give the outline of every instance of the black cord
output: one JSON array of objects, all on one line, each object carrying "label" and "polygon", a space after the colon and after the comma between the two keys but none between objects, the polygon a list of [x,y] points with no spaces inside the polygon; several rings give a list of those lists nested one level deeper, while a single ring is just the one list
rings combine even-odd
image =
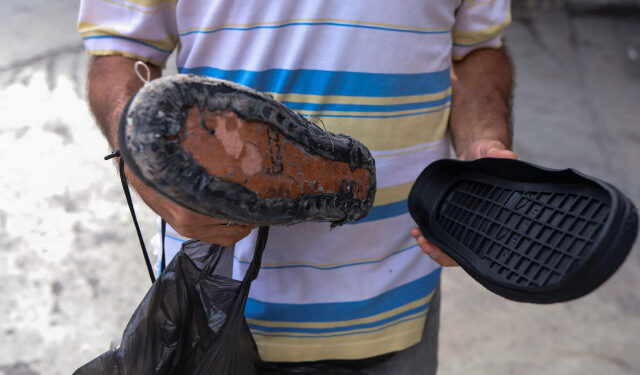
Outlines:
[{"label": "black cord", "polygon": [[[151,282],[155,283],[155,278],[149,257],[138,222],[124,170],[124,162],[122,157],[119,162],[119,173],[123,189],[130,212],[136,231]],[[262,254],[265,248],[269,230],[269,227],[260,227],[258,233],[254,258],[251,263],[243,282],[246,288],[257,277],[260,267]],[[166,264],[165,245],[166,221],[161,217],[161,229],[162,255],[160,267],[160,274],[164,271]],[[120,152],[116,150],[103,158],[107,160],[116,157],[120,157]]]},{"label": "black cord", "polygon": [[119,150],[115,150],[110,154],[105,156],[104,159],[105,160],[109,160],[115,157],[119,157],[121,156]]},{"label": "black cord", "polygon": [[[140,244],[143,255],[152,284],[154,281],[155,283],[155,278],[151,264],[142,235],[135,212],[130,192],[126,178],[124,170],[124,162],[122,157],[119,162],[119,172],[122,185],[123,189],[127,202],[134,224]],[[115,151],[107,157],[104,158],[107,160],[113,157],[119,156],[119,151]],[[163,264],[164,262],[164,245],[163,247]],[[163,246],[164,244],[164,234],[163,236]]]}]

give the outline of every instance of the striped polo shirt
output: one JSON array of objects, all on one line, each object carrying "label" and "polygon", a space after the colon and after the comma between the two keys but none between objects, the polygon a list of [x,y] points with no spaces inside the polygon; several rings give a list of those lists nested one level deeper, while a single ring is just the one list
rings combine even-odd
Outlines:
[{"label": "striped polo shirt", "polygon": [[[376,160],[378,190],[371,214],[358,222],[331,229],[327,223],[311,223],[271,228],[260,274],[252,286],[245,313],[261,357],[268,361],[304,361],[365,358],[406,348],[420,341],[429,302],[439,279],[440,267],[422,253],[408,232],[415,224],[408,213],[406,200],[411,186],[426,164],[449,155],[449,143],[446,135],[451,101],[451,59],[459,59],[475,49],[501,46],[501,34],[510,21],[509,0],[242,0],[82,0],[78,25],[88,53],[95,55],[119,54],[162,65],[176,47],[179,72],[205,75],[234,81],[273,95],[278,100],[332,132],[346,134],[363,142],[372,152]],[[233,277],[241,280],[251,260],[256,236],[255,232],[235,245]],[[172,257],[185,239],[169,228],[166,239],[168,256]]]}]

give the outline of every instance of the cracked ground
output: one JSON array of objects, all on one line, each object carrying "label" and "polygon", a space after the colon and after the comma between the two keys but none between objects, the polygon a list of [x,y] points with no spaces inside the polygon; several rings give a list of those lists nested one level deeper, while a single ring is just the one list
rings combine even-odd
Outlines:
[{"label": "cracked ground", "polygon": [[[110,342],[118,339],[128,319],[150,284],[113,165],[101,159],[110,151],[87,109],[84,94],[87,59],[75,30],[77,1],[7,1],[0,3],[0,13],[9,14],[0,27],[0,119],[0,159],[2,166],[0,181],[0,375],[66,374],[109,348]],[[615,184],[638,205],[640,198],[640,63],[628,49],[640,38],[640,19],[632,17],[574,14],[558,9],[541,13],[516,13],[506,41],[516,66],[516,89],[514,101],[515,150],[522,159],[550,167],[572,167]],[[591,295],[570,303],[542,306],[514,303],[491,294],[458,269],[446,269],[443,278],[443,301],[440,340],[440,374],[640,374],[640,253],[637,245],[615,277]],[[155,217],[137,201],[147,243],[155,231]]]}]

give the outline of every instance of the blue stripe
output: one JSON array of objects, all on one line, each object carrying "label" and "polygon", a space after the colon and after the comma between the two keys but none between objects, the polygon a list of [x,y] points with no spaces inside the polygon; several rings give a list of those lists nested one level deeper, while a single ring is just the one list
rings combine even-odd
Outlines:
[{"label": "blue stripe", "polygon": [[174,240],[178,241],[182,243],[187,241],[187,240],[176,237],[171,235],[167,233],[165,233],[165,237],[167,237]]},{"label": "blue stripe", "polygon": [[255,329],[266,332],[284,332],[315,333],[326,333],[350,331],[360,329],[379,327],[380,326],[406,317],[420,312],[424,312],[428,306],[428,302],[419,306],[389,317],[377,321],[346,326],[325,328],[312,328],[290,327],[272,327],[249,323],[248,325],[250,329]]},{"label": "blue stripe", "polygon": [[446,90],[450,87],[450,69],[448,68],[437,72],[406,74],[367,73],[300,69],[301,70],[272,69],[261,71],[237,70],[224,70],[211,67],[198,67],[190,68],[182,67],[179,72],[203,75],[231,81],[265,92],[306,94],[313,95],[331,95],[369,97],[393,97],[439,93]]},{"label": "blue stripe", "polygon": [[171,53],[173,51],[171,50],[166,50],[145,42],[131,38],[122,36],[110,35],[95,35],[97,36],[92,36],[84,37],[83,40],[92,39],[121,39],[136,43],[142,45],[152,48],[159,51],[167,53]]},{"label": "blue stripe", "polygon": [[292,22],[279,25],[263,25],[243,27],[223,27],[212,30],[196,30],[180,33],[179,36],[187,36],[193,34],[209,34],[224,31],[245,31],[259,29],[275,29],[293,26],[331,26],[348,27],[370,29],[377,30],[421,34],[447,34],[451,32],[451,30],[436,30],[432,31],[426,30],[415,30],[368,25],[350,24],[335,22]]},{"label": "blue stripe", "polygon": [[[311,268],[321,270],[331,270],[339,268],[349,267],[354,266],[365,264],[369,264],[382,262],[391,257],[409,250],[417,248],[417,244],[414,244],[396,251],[389,254],[382,258],[374,260],[357,262],[351,263],[332,266],[321,266],[306,264],[301,264],[279,265],[274,266],[262,265],[260,269],[272,269],[295,268]],[[246,260],[242,260],[234,255],[234,259],[239,263],[244,264],[250,264],[250,261]]]},{"label": "blue stripe", "polygon": [[[409,321],[422,318],[427,313],[425,313],[418,316],[410,318],[405,319],[394,323],[386,327],[379,328],[361,332],[355,332],[338,334],[322,336],[323,337],[331,337],[346,336],[350,335],[371,333],[375,332],[392,327],[399,324]],[[256,332],[252,332],[251,331],[252,335],[256,335],[274,337],[282,337],[305,338],[319,338],[318,336],[304,335],[297,335],[275,334],[268,334]]]},{"label": "blue stripe", "polygon": [[432,101],[391,105],[372,105],[350,104],[317,103],[294,102],[286,101],[281,102],[291,109],[296,110],[319,111],[340,111],[363,112],[389,112],[429,108],[449,103],[450,95],[444,98]]},{"label": "blue stripe", "polygon": [[[329,117],[352,118],[392,118],[405,117],[426,114],[440,112],[451,107],[448,105],[444,107],[436,110],[420,112],[411,113],[394,115],[382,115],[378,116],[368,115],[341,115],[317,114],[313,116],[320,117]],[[305,116],[310,116],[308,115],[302,115]]]},{"label": "blue stripe", "polygon": [[397,216],[408,213],[408,205],[407,200],[403,200],[398,202],[390,203],[385,205],[375,206],[371,209],[370,213],[365,217],[355,222],[349,223],[347,224],[351,225],[356,225],[365,222],[379,220]]},{"label": "blue stripe", "polygon": [[245,316],[249,318],[271,321],[300,322],[332,322],[358,319],[379,314],[410,303],[426,296],[434,290],[438,282],[441,269],[439,268],[427,275],[370,299],[359,301],[347,302],[301,304],[284,304],[263,302],[249,297],[245,311]]},{"label": "blue stripe", "polygon": [[[384,205],[376,206],[373,207],[370,212],[367,216],[355,222],[349,223],[347,224],[351,225],[356,225],[365,222],[371,221],[380,220],[405,214],[408,212],[407,200],[400,201]],[[176,241],[185,242],[186,240],[178,238],[168,234],[165,236]]]},{"label": "blue stripe", "polygon": [[162,272],[161,267],[162,261],[162,257],[158,257],[157,262],[157,269],[156,278],[160,277]]}]

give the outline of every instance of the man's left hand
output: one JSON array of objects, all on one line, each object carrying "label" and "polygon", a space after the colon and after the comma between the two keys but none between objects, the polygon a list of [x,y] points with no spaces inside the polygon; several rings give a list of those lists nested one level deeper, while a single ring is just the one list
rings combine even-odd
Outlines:
[{"label": "man's left hand", "polygon": [[[481,140],[475,142],[466,150],[461,153],[459,159],[464,160],[473,160],[486,157],[500,158],[517,159],[517,155],[512,151],[507,149],[502,142],[495,140]],[[432,259],[443,267],[458,266],[458,264],[437,246],[425,238],[417,226],[410,231],[411,236],[415,238],[422,251]]]}]

